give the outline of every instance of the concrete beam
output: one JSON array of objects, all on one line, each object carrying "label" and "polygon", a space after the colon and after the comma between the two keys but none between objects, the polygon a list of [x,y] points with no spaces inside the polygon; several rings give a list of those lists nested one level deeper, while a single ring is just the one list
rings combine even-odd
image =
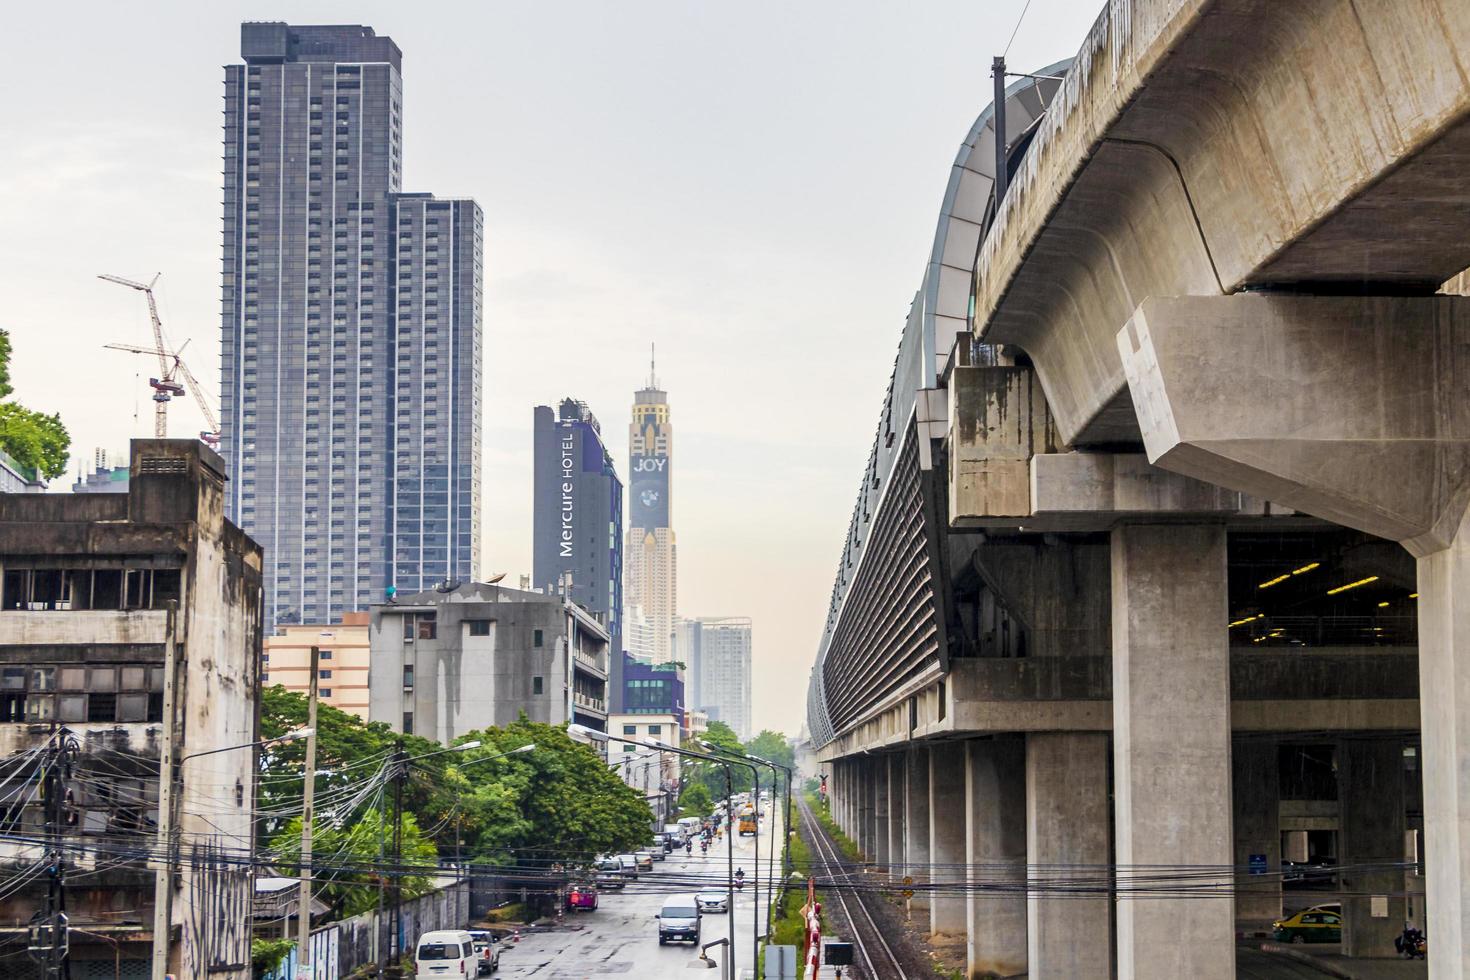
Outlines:
[{"label": "concrete beam", "polygon": [[1099,529],[1108,529],[1121,517],[1160,515],[1198,516],[1263,516],[1292,513],[1241,493],[1179,475],[1151,465],[1143,454],[1124,453],[1073,452],[1035,455],[1031,460],[1030,486],[1032,514],[1039,517],[1067,515],[1097,514]]},{"label": "concrete beam", "polygon": [[1402,543],[1418,556],[1448,547],[1470,500],[1470,380],[1460,352],[1470,345],[1470,297],[1319,297],[1254,294],[1212,298],[1150,298],[1141,304],[1117,339],[1149,459],[1162,468],[1240,491]]},{"label": "concrete beam", "polygon": [[1025,739],[1010,738],[966,740],[966,813],[969,822],[965,860],[970,870],[970,888],[967,898],[967,967],[969,976],[1011,976],[1027,972]]},{"label": "concrete beam", "polygon": [[1095,734],[1037,733],[1026,735],[1026,819],[1027,863],[1032,883],[1027,896],[1027,955],[1029,976],[1064,977],[1074,980],[1108,980],[1112,977],[1113,943],[1108,801],[1108,736]]},{"label": "concrete beam", "polygon": [[1138,889],[1116,906],[1119,980],[1173,976],[1215,980],[1235,980],[1233,877],[1222,870],[1216,897],[1202,897],[1203,881],[1188,894],[1157,897],[1149,887],[1158,867],[1232,867],[1229,654],[1225,530],[1220,526],[1123,525],[1113,533],[1114,762],[1119,889]]}]

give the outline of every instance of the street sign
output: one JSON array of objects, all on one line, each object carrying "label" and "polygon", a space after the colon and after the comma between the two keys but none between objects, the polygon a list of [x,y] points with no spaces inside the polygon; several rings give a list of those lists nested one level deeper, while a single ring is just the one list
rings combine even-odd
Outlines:
[{"label": "street sign", "polygon": [[1266,854],[1250,854],[1248,864],[1250,875],[1264,875],[1268,873],[1267,858]]},{"label": "street sign", "polygon": [[903,898],[912,898],[914,893],[912,886],[914,882],[912,876],[905,876],[903,879],[903,885],[905,886],[902,892]]}]

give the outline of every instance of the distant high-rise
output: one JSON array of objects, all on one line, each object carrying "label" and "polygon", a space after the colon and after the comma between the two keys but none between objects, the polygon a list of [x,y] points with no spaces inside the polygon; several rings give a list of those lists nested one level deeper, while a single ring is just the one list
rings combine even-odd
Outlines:
[{"label": "distant high-rise", "polygon": [[675,537],[672,527],[671,477],[673,433],[666,393],[660,389],[651,368],[648,386],[636,392],[628,438],[630,455],[628,541],[625,553],[625,601],[628,607],[639,606],[654,632],[652,648],[648,653],[655,664],[670,661],[673,654],[673,635],[677,618],[677,570]]},{"label": "distant high-rise", "polygon": [[266,624],[328,622],[380,599],[387,586],[414,593],[444,581],[476,578],[479,569],[481,344],[482,340],[482,215],[475,202],[401,193],[401,53],[392,40],[360,25],[293,26],[282,23],[243,24],[240,63],[225,68],[221,452],[230,467],[227,513],[265,546]]},{"label": "distant high-rise", "polygon": [[698,658],[699,689],[696,694],[696,706],[707,713],[710,720],[719,720],[729,725],[741,739],[752,738],[752,665],[753,633],[752,620],[747,617],[703,617],[699,619]]},{"label": "distant high-rise", "polygon": [[601,619],[610,634],[609,692],[614,713],[622,710],[623,552],[623,486],[603,439],[598,421],[585,403],[568,398],[555,410],[549,406],[537,406],[534,411],[533,580],[543,592],[564,594]]}]

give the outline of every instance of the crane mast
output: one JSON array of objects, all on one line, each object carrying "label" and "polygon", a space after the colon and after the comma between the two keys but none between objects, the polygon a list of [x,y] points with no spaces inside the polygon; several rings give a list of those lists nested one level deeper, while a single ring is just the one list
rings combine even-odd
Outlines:
[{"label": "crane mast", "polygon": [[149,348],[123,344],[108,344],[104,347],[140,354],[157,356],[159,364],[159,376],[150,378],[151,397],[155,404],[155,437],[163,438],[167,437],[167,411],[169,402],[176,396],[185,394],[185,385],[177,378],[182,377],[205,418],[209,428],[200,434],[200,438],[209,445],[217,445],[219,440],[219,424],[216,415],[207,402],[197,380],[181,358],[179,352],[170,350],[165,339],[153,289],[158,279],[158,274],[147,284],[117,276],[102,274],[98,278],[143,292],[147,302],[155,347]]}]

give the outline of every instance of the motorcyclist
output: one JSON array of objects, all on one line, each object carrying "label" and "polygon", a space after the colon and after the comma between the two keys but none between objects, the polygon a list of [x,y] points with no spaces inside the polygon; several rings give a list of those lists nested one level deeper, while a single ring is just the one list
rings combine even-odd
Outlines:
[{"label": "motorcyclist", "polygon": [[693,843],[692,839],[685,839],[685,845],[686,855],[692,854],[692,847]]},{"label": "motorcyclist", "polygon": [[1399,954],[1411,959],[1425,956],[1425,937],[1423,932],[1415,927],[1410,923],[1406,923],[1401,935],[1394,940],[1396,950]]}]

